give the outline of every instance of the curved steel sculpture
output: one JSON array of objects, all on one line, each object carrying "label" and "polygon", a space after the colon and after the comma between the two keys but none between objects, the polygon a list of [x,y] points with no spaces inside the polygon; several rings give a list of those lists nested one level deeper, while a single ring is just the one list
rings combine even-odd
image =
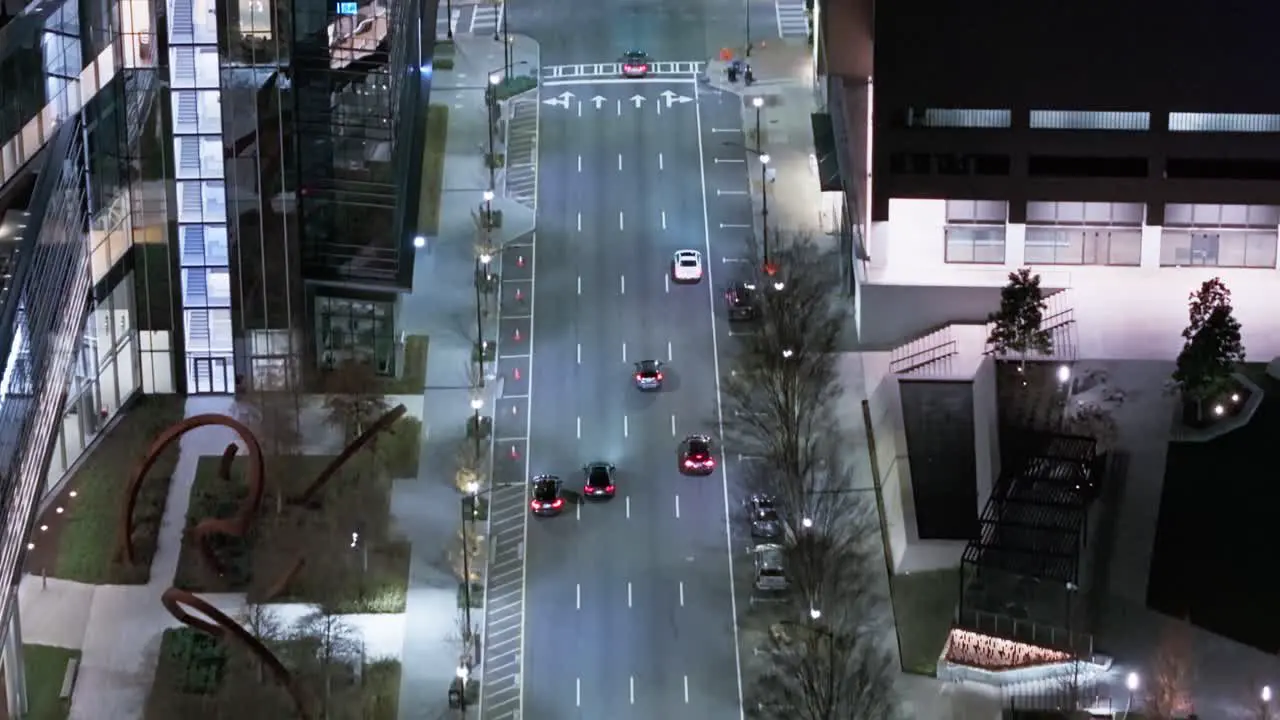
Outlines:
[{"label": "curved steel sculpture", "polygon": [[[303,693],[288,670],[266,646],[231,618],[203,599],[187,591],[171,587],[162,593],[161,602],[172,616],[185,625],[220,640],[225,640],[231,636],[257,658],[272,674],[277,682],[290,694],[298,720],[312,720]],[[187,608],[195,610],[203,617],[192,614]]]},{"label": "curved steel sculpture", "polygon": [[[261,446],[252,431],[242,423],[226,415],[214,414],[201,414],[181,421],[169,427],[156,438],[131,478],[120,520],[121,533],[118,538],[118,549],[126,562],[131,565],[135,563],[135,550],[133,542],[134,512],[142,483],[165,449],[191,430],[207,426],[225,427],[235,432],[248,451],[249,466],[246,475],[249,493],[231,518],[203,518],[190,531],[190,535],[196,542],[203,559],[220,576],[225,575],[226,569],[209,542],[209,537],[215,534],[243,537],[257,514],[261,502],[265,470]],[[238,452],[238,446],[231,442],[223,452],[219,468],[219,479],[229,482],[232,463]]]},{"label": "curved steel sculpture", "polygon": [[311,501],[316,493],[324,486],[341,467],[367,445],[374,441],[377,436],[386,431],[407,412],[406,407],[401,404],[385,413],[354,440],[319,473],[314,481],[300,494],[292,501],[298,504],[305,504]]}]

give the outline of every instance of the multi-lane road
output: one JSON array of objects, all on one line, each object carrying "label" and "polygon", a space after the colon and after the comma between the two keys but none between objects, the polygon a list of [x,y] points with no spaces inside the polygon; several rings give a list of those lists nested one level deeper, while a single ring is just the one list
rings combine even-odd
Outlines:
[{"label": "multi-lane road", "polygon": [[[519,671],[520,698],[501,707],[526,718],[740,718],[741,689],[731,562],[735,549],[727,519],[738,501],[724,467],[710,477],[685,477],[676,468],[677,445],[688,433],[720,434],[718,375],[730,342],[720,294],[740,266],[751,210],[738,97],[708,92],[692,71],[636,82],[605,75],[543,82],[537,230],[533,245],[508,251],[533,272],[525,301],[530,312],[504,319],[502,374],[522,377],[498,408],[497,435],[522,437],[521,424],[528,420],[528,440],[498,443],[502,483],[535,473],[558,473],[570,491],[581,490],[581,465],[603,459],[618,466],[618,496],[608,502],[571,503],[560,518],[530,518],[525,545],[524,633]],[[669,281],[671,255],[684,247],[702,251],[707,274],[699,285],[678,285]],[[633,364],[649,358],[666,363],[666,380],[660,393],[640,393],[632,383]],[[491,704],[485,717],[505,717]]]}]

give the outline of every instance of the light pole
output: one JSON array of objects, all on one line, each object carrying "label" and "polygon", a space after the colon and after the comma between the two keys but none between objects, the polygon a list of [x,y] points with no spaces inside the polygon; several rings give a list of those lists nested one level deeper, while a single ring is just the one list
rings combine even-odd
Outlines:
[{"label": "light pole", "polygon": [[456,672],[456,678],[460,686],[459,707],[465,717],[467,706],[467,687],[469,680],[470,668],[464,664],[457,667]]},{"label": "light pole", "polygon": [[[476,462],[479,463],[481,458],[481,439],[480,426],[481,420],[480,411],[483,406],[483,398],[476,397],[471,400],[471,407],[473,411],[474,436],[474,450]],[[468,484],[468,494],[475,495],[478,490],[478,483],[473,481]],[[473,485],[476,485],[475,490],[471,490]]]},{"label": "light pole", "polygon": [[495,133],[497,98],[497,89],[503,78],[496,72],[491,72],[488,77],[488,85],[486,89],[487,99],[488,133],[488,144],[489,152],[487,161],[489,176],[489,190],[492,191],[496,187],[495,170],[496,159],[495,152]]},{"label": "light pole", "polygon": [[745,56],[750,57],[752,48],[751,35],[750,0],[744,0],[745,22]]},{"label": "light pole", "polygon": [[1273,695],[1271,687],[1268,685],[1264,685],[1261,690],[1260,694],[1262,717],[1265,720],[1270,720],[1271,716],[1270,705]]},{"label": "light pole", "polygon": [[454,37],[453,21],[452,4],[452,0],[446,0],[447,10],[448,25],[447,30],[447,38],[452,41]]},{"label": "light pole", "polygon": [[502,23],[502,40],[504,47],[504,74],[509,77],[512,67],[512,50],[511,41],[508,28],[508,18],[509,14],[506,10],[505,6],[507,0],[502,0],[503,4]]},{"label": "light pole", "polygon": [[755,111],[755,132],[756,150],[758,154],[762,151],[761,119],[762,109],[764,102],[763,96],[757,95],[752,98],[752,105]]},{"label": "light pole", "polygon": [[1140,680],[1139,675],[1135,672],[1131,672],[1127,675],[1125,684],[1128,691],[1128,696],[1124,716],[1125,720],[1127,720],[1132,704],[1133,696],[1140,686]]},{"label": "light pole", "polygon": [[768,223],[767,170],[771,157],[767,154],[760,154],[759,158],[761,169],[762,211],[761,210],[763,249],[763,259],[766,272],[772,275],[769,257],[769,232]]}]

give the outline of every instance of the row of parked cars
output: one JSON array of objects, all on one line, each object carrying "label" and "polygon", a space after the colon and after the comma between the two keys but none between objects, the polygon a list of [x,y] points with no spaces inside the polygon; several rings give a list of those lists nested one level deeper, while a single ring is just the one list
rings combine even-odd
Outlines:
[{"label": "row of parked cars", "polygon": [[753,584],[757,591],[769,593],[786,591],[789,586],[784,560],[785,556],[783,545],[790,530],[778,509],[774,497],[761,493],[755,493],[746,498],[744,504],[750,525],[750,533],[754,563]]}]

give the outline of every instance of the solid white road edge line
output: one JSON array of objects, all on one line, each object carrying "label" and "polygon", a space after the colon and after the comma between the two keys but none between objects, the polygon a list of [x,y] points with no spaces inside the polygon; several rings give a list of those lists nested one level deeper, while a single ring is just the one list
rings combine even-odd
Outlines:
[{"label": "solid white road edge line", "polygon": [[[741,656],[733,562],[733,552],[730,523],[727,469],[724,462],[723,443],[721,449],[721,473],[722,477],[726,540],[726,555],[734,633],[735,661],[740,720],[745,720],[742,679]],[[706,184],[705,159],[698,84],[694,84],[694,104],[699,153],[699,162],[704,224],[704,243],[707,257],[712,257],[710,246],[710,227]],[[714,284],[710,277],[709,266],[707,289],[712,323],[712,335],[718,428],[722,444],[724,435],[723,412],[716,319],[716,304],[713,290]]]},{"label": "solid white road edge line", "polygon": [[676,436],[676,418],[675,414],[671,414],[671,427],[672,437]]}]

